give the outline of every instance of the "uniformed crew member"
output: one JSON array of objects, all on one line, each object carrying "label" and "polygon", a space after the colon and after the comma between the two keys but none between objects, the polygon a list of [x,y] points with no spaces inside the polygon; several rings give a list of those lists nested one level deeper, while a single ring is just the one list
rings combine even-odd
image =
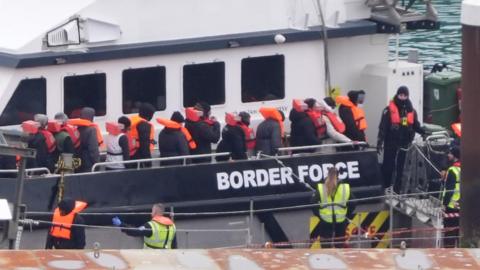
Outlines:
[{"label": "uniformed crew member", "polygon": [[320,235],[320,240],[322,248],[329,247],[342,247],[344,246],[346,230],[348,221],[353,213],[355,205],[351,200],[353,197],[350,191],[350,184],[343,182],[339,182],[337,169],[333,167],[329,168],[327,178],[325,179],[325,183],[318,184],[316,193],[314,198],[319,204],[319,209],[314,210],[314,214],[320,218],[320,222],[316,229],[311,236],[313,239]]},{"label": "uniformed crew member", "polygon": [[[450,150],[448,157],[452,164],[448,169],[445,178],[445,186],[443,192],[443,203],[445,210],[447,214],[444,220],[444,228],[454,228],[459,226],[459,218],[458,214],[460,213],[460,187],[461,173],[460,150],[459,146],[453,146]],[[451,231],[447,231],[445,234],[444,247],[454,247],[458,237],[459,233],[458,229]]]},{"label": "uniformed crew member", "polygon": [[52,222],[53,223],[48,234],[46,244],[46,249],[83,249],[85,246],[85,231],[84,227],[74,225],[83,225],[85,220],[78,214],[87,207],[87,203],[73,200],[65,197],[58,205],[54,212]]},{"label": "uniformed crew member", "polygon": [[152,220],[139,227],[133,228],[123,223],[118,217],[114,217],[112,220],[113,225],[122,227],[122,232],[123,232],[130,236],[143,237],[144,241],[144,249],[169,249],[176,248],[176,229],[173,221],[169,218],[163,216],[164,212],[164,207],[162,203],[158,203],[153,205],[151,214]]}]

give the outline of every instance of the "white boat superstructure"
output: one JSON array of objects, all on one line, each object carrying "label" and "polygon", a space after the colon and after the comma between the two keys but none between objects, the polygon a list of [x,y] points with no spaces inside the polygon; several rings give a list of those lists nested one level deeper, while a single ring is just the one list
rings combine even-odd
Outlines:
[{"label": "white boat superstructure", "polygon": [[[0,126],[16,126],[36,113],[46,113],[51,117],[62,110],[74,118],[81,107],[88,106],[96,109],[96,121],[100,123],[138,112],[140,102],[150,102],[158,109],[154,117],[168,117],[174,112],[201,100],[212,104],[212,114],[222,121],[224,112],[245,111],[251,113],[255,122],[261,118],[257,110],[262,106],[275,106],[286,112],[290,109],[292,99],[309,97],[322,98],[326,95],[326,66],[329,70],[331,84],[345,93],[349,90],[362,88],[370,77],[363,75],[366,66],[388,63],[388,33],[380,33],[377,23],[370,21],[371,9],[363,0],[242,0],[193,0],[171,1],[141,0],[132,1],[122,0],[49,0],[38,2],[30,0],[0,1],[0,112]],[[377,87],[399,87],[386,83]],[[322,28],[321,13],[327,27]],[[328,60],[323,56],[328,45]],[[378,104],[378,110],[386,104]]]}]

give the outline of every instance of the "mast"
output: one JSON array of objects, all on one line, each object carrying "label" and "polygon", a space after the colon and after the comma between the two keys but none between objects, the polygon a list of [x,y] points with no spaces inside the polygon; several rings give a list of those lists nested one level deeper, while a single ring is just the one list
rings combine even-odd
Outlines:
[{"label": "mast", "polygon": [[480,245],[480,211],[478,211],[478,207],[480,195],[480,144],[478,140],[480,132],[480,126],[478,120],[478,106],[480,99],[480,31],[480,1],[476,0],[464,0],[462,4],[462,17],[461,17],[463,37],[462,44],[463,48],[462,57],[462,127],[461,150],[462,167],[461,176],[461,208],[460,231],[462,236],[461,243],[463,247],[473,247],[478,248]]}]

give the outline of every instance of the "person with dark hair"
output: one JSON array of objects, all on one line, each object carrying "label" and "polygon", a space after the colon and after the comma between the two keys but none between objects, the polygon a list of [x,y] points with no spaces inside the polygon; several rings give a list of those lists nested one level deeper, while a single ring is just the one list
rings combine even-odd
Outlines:
[{"label": "person with dark hair", "polygon": [[123,228],[120,230],[130,236],[139,237],[143,237],[144,243],[144,249],[172,249],[176,248],[176,228],[174,222],[169,218],[164,216],[164,205],[160,203],[152,205],[151,220],[141,226],[136,228],[122,222],[119,217],[112,218],[112,225]]},{"label": "person with dark hair", "polygon": [[182,114],[178,111],[175,111],[172,115],[170,119],[171,120],[179,124],[180,128],[180,129],[184,135],[187,141],[189,149],[189,151],[195,150],[197,146],[195,141],[193,139],[189,131],[184,127],[185,119]]},{"label": "person with dark hair", "polygon": [[35,158],[26,160],[26,167],[29,168],[45,167],[49,169],[52,173],[55,169],[54,154],[56,150],[56,145],[55,138],[52,133],[47,130],[48,121],[48,117],[43,114],[34,114],[34,121],[27,121],[22,123],[22,127],[31,123],[37,126],[37,132],[32,132],[29,138],[28,143],[28,147],[36,150],[36,154]]},{"label": "person with dark hair", "polygon": [[[182,156],[189,155],[189,148],[186,136],[182,131],[183,127],[181,123],[184,122],[184,119],[180,112],[176,111],[172,115],[170,119],[161,118],[157,118],[157,122],[166,127],[159,133],[158,138],[159,149],[161,157],[169,157]],[[179,165],[183,164],[183,160],[173,160],[169,161],[162,161],[160,165]]]},{"label": "person with dark hair", "polygon": [[[194,155],[203,154],[208,154],[212,153],[211,143],[217,143],[220,137],[220,124],[214,117],[210,117],[211,112],[211,108],[209,104],[204,102],[199,102],[193,107],[186,108],[186,118],[185,127],[190,133],[197,146],[196,148],[191,150],[190,153]],[[197,158],[192,160],[193,163],[199,163],[210,162],[212,158]]]},{"label": "person with dark hair", "polygon": [[85,230],[83,226],[75,226],[84,224],[84,219],[78,214],[87,207],[87,203],[73,200],[65,197],[63,200],[59,202],[57,207],[54,212],[51,227],[47,236],[46,245],[45,249],[83,249],[85,246]]},{"label": "person with dark hair", "polygon": [[[321,127],[324,127],[321,115],[318,111],[314,110],[314,107],[317,102],[312,97],[304,100],[293,100],[293,105],[289,115],[289,119],[291,122],[290,145],[294,147],[298,146],[321,145],[321,139],[324,135],[326,130]],[[296,150],[295,153],[310,152],[315,152],[315,149],[309,149],[305,150]]]},{"label": "person with dark hair", "polygon": [[[131,122],[129,118],[125,116],[121,116],[116,123],[108,122],[106,124],[106,129],[108,133],[106,140],[106,145],[107,151],[106,162],[119,162],[126,161],[130,159],[130,144],[128,135],[129,129],[130,131]],[[125,169],[125,164],[120,163],[106,165],[106,168],[110,170]]]},{"label": "person with dark hair", "polygon": [[[154,136],[155,132],[154,127],[150,122],[155,112],[155,107],[148,103],[144,103],[140,105],[140,106],[138,115],[130,116],[131,126],[130,131],[130,135],[134,143],[130,155],[130,159],[147,159],[153,157],[151,152],[154,148],[155,143]],[[142,167],[150,167],[152,163],[146,162],[141,164]]]},{"label": "person with dark hair", "polygon": [[348,96],[338,96],[336,99],[336,103],[340,104],[339,111],[339,115],[345,125],[345,130],[344,134],[353,141],[366,141],[365,131],[367,127],[367,124],[364,111],[359,105],[363,104],[365,97],[365,92],[362,90],[353,90],[348,92]]},{"label": "person with dark hair", "polygon": [[447,238],[444,239],[444,247],[457,247],[459,232],[458,228],[460,224],[459,222],[460,202],[461,167],[460,156],[460,147],[456,145],[451,146],[448,154],[448,158],[452,165],[449,167],[445,176],[445,183],[442,195],[444,209],[448,216],[449,217],[444,219],[444,228],[448,229],[445,235]]},{"label": "person with dark hair", "polygon": [[350,185],[347,183],[339,180],[339,171],[334,167],[330,167],[324,183],[318,183],[317,190],[312,198],[314,201],[319,203],[319,207],[313,210],[314,214],[320,218],[319,226],[317,226],[318,230],[312,232],[311,239],[315,239],[320,237],[321,248],[330,248],[335,247],[339,248],[344,247],[346,227],[349,219],[353,217],[355,207],[355,203],[352,201],[354,198],[350,191]]},{"label": "person with dark hair", "polygon": [[261,122],[257,128],[257,132],[256,143],[255,149],[257,153],[268,155],[275,155],[283,144],[284,134],[284,123],[285,117],[282,111],[276,108],[272,107],[263,107],[259,110],[265,120]]},{"label": "person with dark hair", "polygon": [[255,147],[256,142],[255,135],[255,131],[250,126],[250,121],[251,117],[249,113],[244,111],[242,111],[237,115],[240,117],[240,121],[238,124],[240,128],[242,128],[243,131],[245,135],[245,139],[247,151],[247,155],[249,156],[253,155],[253,154]]},{"label": "person with dark hair", "polygon": [[394,180],[394,191],[399,192],[401,187],[401,183],[406,155],[406,151],[400,149],[406,149],[411,145],[416,132],[424,136],[425,132],[418,121],[417,114],[409,99],[409,91],[407,87],[401,86],[392,100],[387,107],[383,110],[377,140],[377,153],[383,150],[383,161],[381,169],[384,181],[384,187],[388,187],[392,185],[392,175],[394,171],[396,176]]},{"label": "person with dark hair", "polygon": [[230,158],[233,160],[238,160],[247,159],[247,153],[245,134],[240,125],[241,120],[239,116],[235,114],[231,113],[226,113],[225,120],[226,124],[222,131],[222,138],[218,145],[217,149],[217,153],[228,152],[231,154],[228,156],[219,156],[215,159],[218,161],[224,161]]}]

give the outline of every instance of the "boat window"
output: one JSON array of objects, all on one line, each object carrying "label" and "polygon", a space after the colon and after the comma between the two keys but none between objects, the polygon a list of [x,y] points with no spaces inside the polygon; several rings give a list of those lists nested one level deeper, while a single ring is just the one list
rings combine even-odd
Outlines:
[{"label": "boat window", "polygon": [[68,76],[64,77],[64,112],[71,118],[77,118],[80,116],[80,112],[83,107],[90,107],[95,109],[95,116],[104,116],[106,113],[106,73],[97,73],[95,74],[90,74],[74,76]]},{"label": "boat window", "polygon": [[215,62],[213,63],[192,64],[183,66],[183,103],[184,107],[194,106],[197,102],[201,101],[206,102],[211,105],[225,104],[225,62]]},{"label": "boat window", "polygon": [[28,120],[33,120],[33,115],[39,113],[46,114],[46,78],[38,78],[36,79],[26,79],[21,81],[7,104],[0,117],[0,126],[11,125],[16,125]]},{"label": "boat window", "polygon": [[166,71],[165,67],[149,67],[147,68],[129,69],[123,71],[123,81],[122,85],[123,91],[123,113],[127,114],[132,113],[138,113],[138,111],[140,104],[146,102],[150,103],[159,111],[165,110],[166,106]]},{"label": "boat window", "polygon": [[242,59],[241,70],[241,78],[242,100],[243,103],[252,102],[274,100],[283,99],[285,96],[285,86],[284,55],[272,55],[274,56],[253,57]]}]

